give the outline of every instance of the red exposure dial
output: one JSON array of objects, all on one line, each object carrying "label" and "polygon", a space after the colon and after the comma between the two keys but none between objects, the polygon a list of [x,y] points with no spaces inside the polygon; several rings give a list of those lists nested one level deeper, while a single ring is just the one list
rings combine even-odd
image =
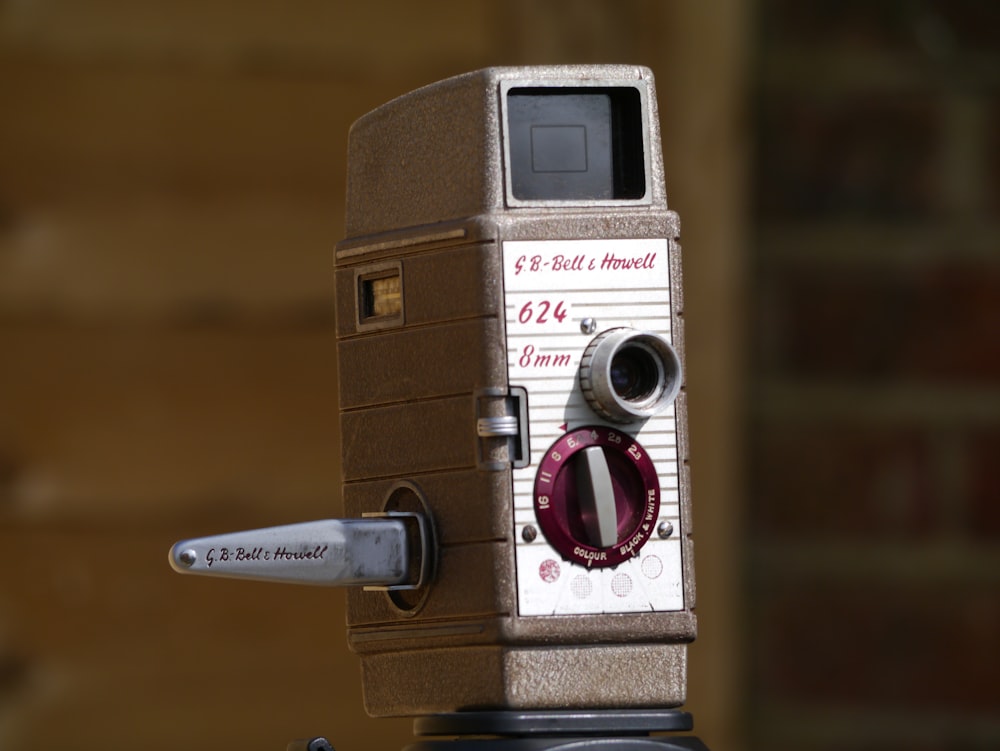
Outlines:
[{"label": "red exposure dial", "polygon": [[546,539],[565,559],[589,567],[612,567],[636,555],[654,531],[660,503],[659,481],[653,464],[644,448],[630,436],[620,430],[603,426],[586,426],[565,434],[544,454],[534,484],[534,503],[537,520]]}]

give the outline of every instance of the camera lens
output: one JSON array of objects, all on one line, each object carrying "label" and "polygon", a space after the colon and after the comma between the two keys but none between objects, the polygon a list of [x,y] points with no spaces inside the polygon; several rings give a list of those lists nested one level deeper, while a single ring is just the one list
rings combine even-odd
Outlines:
[{"label": "camera lens", "polygon": [[590,342],[582,357],[579,376],[581,389],[590,407],[599,415],[614,422],[627,423],[648,419],[667,408],[677,396],[681,382],[681,366],[680,359],[667,339],[656,333],[619,328],[605,331]]},{"label": "camera lens", "polygon": [[660,384],[660,368],[652,353],[640,345],[627,345],[613,355],[610,366],[610,379],[612,387],[618,396],[629,401],[641,401],[653,394]]}]

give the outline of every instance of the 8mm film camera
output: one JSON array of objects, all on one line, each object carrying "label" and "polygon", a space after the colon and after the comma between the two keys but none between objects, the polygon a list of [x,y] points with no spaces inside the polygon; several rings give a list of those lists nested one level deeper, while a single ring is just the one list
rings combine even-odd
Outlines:
[{"label": "8mm film camera", "polygon": [[687,736],[647,737],[651,731],[689,729],[690,716],[675,709],[685,701],[686,644],[695,638],[694,586],[683,364],[682,298],[678,217],[667,207],[652,73],[642,67],[594,65],[488,69],[439,82],[392,101],[355,122],[349,140],[346,238],[336,246],[335,269],[344,518],[184,541],[170,551],[179,572],[348,585],[348,644],[360,656],[366,707],[373,716],[416,715],[418,735],[458,735],[458,741],[422,741],[412,749],[531,748],[701,749],[701,742]]}]

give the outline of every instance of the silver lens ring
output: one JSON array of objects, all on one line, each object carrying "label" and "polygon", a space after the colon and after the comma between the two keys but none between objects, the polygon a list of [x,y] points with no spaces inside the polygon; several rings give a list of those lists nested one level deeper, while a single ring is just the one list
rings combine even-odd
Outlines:
[{"label": "silver lens ring", "polygon": [[590,342],[582,357],[579,376],[582,391],[590,407],[599,415],[614,422],[629,423],[650,418],[667,408],[675,399],[680,389],[682,379],[680,359],[669,342],[659,334],[627,328],[616,328],[603,332]]}]

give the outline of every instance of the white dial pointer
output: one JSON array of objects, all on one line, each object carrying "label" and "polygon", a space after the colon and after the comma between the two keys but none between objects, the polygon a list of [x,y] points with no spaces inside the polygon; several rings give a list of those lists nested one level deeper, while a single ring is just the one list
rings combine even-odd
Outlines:
[{"label": "white dial pointer", "polygon": [[576,459],[576,476],[580,510],[586,531],[591,543],[600,548],[610,548],[618,542],[617,531],[617,512],[610,470],[603,449],[598,446],[590,446],[581,451]]}]

